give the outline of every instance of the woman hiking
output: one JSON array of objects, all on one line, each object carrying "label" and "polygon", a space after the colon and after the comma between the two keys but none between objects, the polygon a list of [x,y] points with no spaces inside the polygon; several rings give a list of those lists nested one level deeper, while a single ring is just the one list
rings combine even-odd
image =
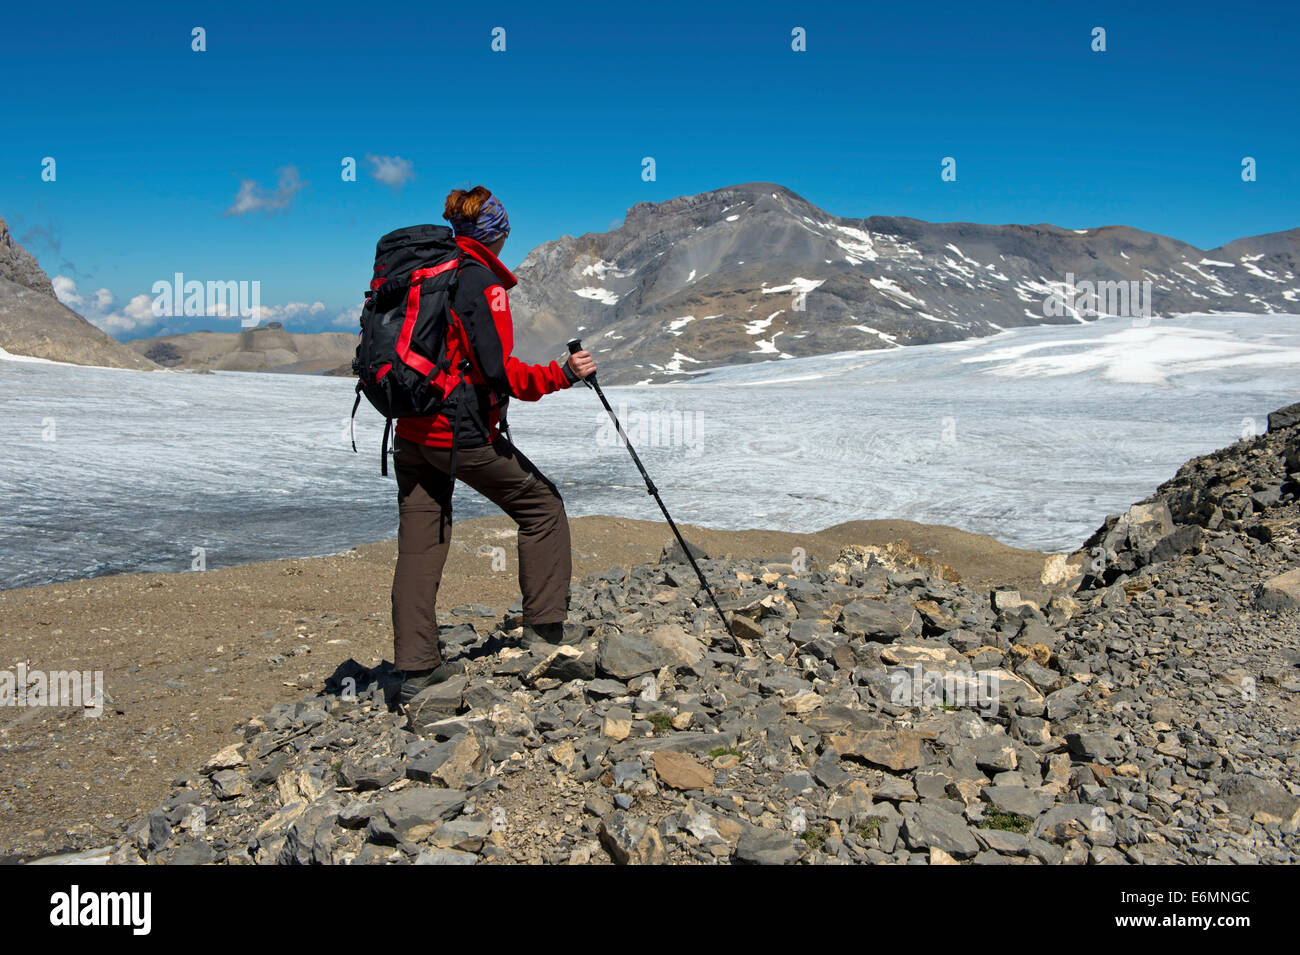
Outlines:
[{"label": "woman hiking", "polygon": [[469,336],[447,335],[448,358],[453,369],[470,360],[466,382],[452,392],[443,415],[397,420],[394,460],[399,502],[399,546],[392,592],[395,666],[404,676],[399,696],[403,705],[424,688],[465,670],[464,662],[443,660],[434,604],[451,539],[453,474],[502,509],[518,526],[519,582],[523,597],[523,643],[559,643],[567,616],[571,573],[570,534],[562,499],[554,485],[500,433],[509,396],[530,402],[567,387],[595,372],[595,362],[586,350],[566,357],[565,364],[529,365],[512,356],[513,326],[506,292],[518,282],[498,257],[511,228],[502,202],[481,185],[468,191],[454,189],[446,198],[444,218],[451,224],[463,261],[452,310]]}]

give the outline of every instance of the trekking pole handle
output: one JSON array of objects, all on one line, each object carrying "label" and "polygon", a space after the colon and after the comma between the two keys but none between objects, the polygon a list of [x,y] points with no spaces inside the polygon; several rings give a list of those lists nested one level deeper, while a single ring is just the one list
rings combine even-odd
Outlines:
[{"label": "trekking pole handle", "polygon": [[[583,350],[582,342],[578,337],[567,341],[567,348],[570,355],[575,354]],[[581,379],[589,388],[593,387],[593,383],[595,378],[594,372],[588,379]]]}]

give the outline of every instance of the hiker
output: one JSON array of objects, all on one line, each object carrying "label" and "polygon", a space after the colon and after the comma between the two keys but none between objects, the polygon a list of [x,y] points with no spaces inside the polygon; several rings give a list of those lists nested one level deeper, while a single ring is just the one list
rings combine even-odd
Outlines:
[{"label": "hiker", "polygon": [[[464,260],[451,309],[474,339],[471,347],[458,335],[447,336],[448,358],[453,368],[468,358],[472,364],[465,383],[452,392],[442,415],[397,420],[394,459],[399,501],[399,546],[391,598],[396,668],[404,673],[400,699],[404,703],[424,688],[465,670],[464,661],[444,661],[434,608],[451,537],[453,476],[465,482],[499,507],[518,524],[519,582],[523,597],[523,644],[560,642],[568,610],[571,569],[570,532],[559,490],[510,442],[505,413],[509,396],[532,402],[594,374],[595,362],[585,349],[545,365],[529,365],[512,356],[513,326],[506,292],[518,282],[498,257],[511,228],[501,201],[480,184],[469,191],[453,190],[447,197],[443,216],[451,225]],[[493,393],[487,381],[508,383],[509,395]],[[458,428],[453,447],[453,420]]]}]

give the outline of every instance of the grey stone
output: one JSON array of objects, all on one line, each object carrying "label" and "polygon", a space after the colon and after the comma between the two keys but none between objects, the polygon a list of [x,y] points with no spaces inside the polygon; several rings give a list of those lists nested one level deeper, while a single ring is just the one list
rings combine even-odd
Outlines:
[{"label": "grey stone", "polygon": [[913,610],[910,617],[898,612],[895,608],[880,601],[870,600],[856,600],[844,606],[837,621],[839,627],[850,637],[885,643],[892,642],[907,632],[912,618],[917,617]]},{"label": "grey stone", "polygon": [[1233,813],[1248,818],[1274,819],[1288,831],[1294,832],[1300,820],[1300,797],[1293,796],[1278,782],[1259,778],[1245,773],[1220,779],[1217,784],[1218,792]]},{"label": "grey stone", "polygon": [[1274,432],[1300,425],[1300,401],[1286,406],[1268,414],[1268,432]]},{"label": "grey stone", "polygon": [[475,865],[478,861],[478,856],[471,852],[458,851],[451,849],[425,849],[420,851],[412,864],[419,865]]},{"label": "grey stone", "polygon": [[215,773],[211,776],[213,789],[218,798],[225,800],[235,798],[246,793],[250,787],[246,775],[232,770],[222,770]]},{"label": "grey stone", "polygon": [[746,825],[737,844],[735,855],[735,862],[743,864],[766,865],[786,865],[798,861],[802,851],[789,831],[775,830],[753,825]]},{"label": "grey stone", "polygon": [[622,810],[616,810],[603,818],[600,827],[600,839],[616,863],[625,865],[663,864],[666,860],[664,845],[657,829],[645,819],[630,814]]},{"label": "grey stone", "polygon": [[1200,551],[1203,535],[1202,527],[1194,524],[1185,524],[1177,527],[1174,531],[1162,538],[1151,548],[1149,562],[1161,562],[1174,559],[1190,552]]},{"label": "grey stone", "polygon": [[1275,612],[1300,609],[1300,568],[1296,568],[1266,580],[1260,587],[1255,598],[1255,604],[1258,609]]},{"label": "grey stone", "polygon": [[1065,738],[1071,753],[1081,758],[1096,762],[1108,762],[1122,757],[1124,753],[1123,747],[1110,735],[1098,732],[1091,733],[1068,733]]},{"label": "grey stone", "polygon": [[1052,802],[1051,798],[1039,794],[1027,788],[1014,786],[991,786],[981,789],[981,797],[998,811],[1026,817],[1032,820],[1048,808]]},{"label": "grey stone", "polygon": [[429,724],[434,723],[455,715],[462,709],[464,692],[468,684],[468,679],[463,673],[452,677],[443,682],[425,688],[413,697],[407,708],[407,713],[412,731],[418,734]]},{"label": "grey stone", "polygon": [[373,841],[395,844],[399,840],[412,840],[413,835],[418,839],[432,832],[440,822],[458,815],[465,803],[466,795],[462,790],[422,788],[406,789],[378,801],[369,822]]},{"label": "grey stone", "polygon": [[641,634],[627,634],[619,633],[606,638],[600,644],[596,661],[599,672],[621,680],[629,680],[646,673],[652,673],[674,661],[673,656],[667,648]]},{"label": "grey stone", "polygon": [[1062,804],[1052,808],[1038,818],[1031,830],[1032,836],[1060,845],[1072,840],[1110,831],[1110,825],[1106,813],[1101,807],[1081,804]]},{"label": "grey stone", "polygon": [[980,845],[972,831],[957,815],[926,804],[907,806],[903,813],[903,824],[901,833],[908,848],[914,850],[937,848],[956,858],[973,858],[980,850]]}]

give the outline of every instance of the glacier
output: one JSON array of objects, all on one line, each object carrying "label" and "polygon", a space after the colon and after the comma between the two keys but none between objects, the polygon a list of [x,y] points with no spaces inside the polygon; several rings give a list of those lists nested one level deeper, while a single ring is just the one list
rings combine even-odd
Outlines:
[{"label": "glacier", "polygon": [[[855,519],[889,518],[955,526],[1025,548],[1057,552],[1076,548],[1106,516],[1149,494],[1187,459],[1264,430],[1267,413],[1300,397],[1300,323],[1295,315],[1205,315],[1151,320],[1107,318],[1084,325],[1028,327],[959,342],[781,360],[709,370],[673,384],[605,389],[676,520],[717,528],[772,528],[800,533]],[[382,419],[362,401],[354,455],[347,435],[354,385],[351,379],[243,373],[138,372],[0,358],[0,407],[9,437],[0,464],[0,589],[122,572],[188,571],[274,558],[324,555],[397,535],[396,485],[378,472]],[[661,520],[624,447],[607,440],[609,424],[595,395],[579,386],[534,403],[512,402],[510,419],[517,444],[562,490],[570,516],[599,514]],[[463,484],[456,491],[457,520],[498,512]]]}]

